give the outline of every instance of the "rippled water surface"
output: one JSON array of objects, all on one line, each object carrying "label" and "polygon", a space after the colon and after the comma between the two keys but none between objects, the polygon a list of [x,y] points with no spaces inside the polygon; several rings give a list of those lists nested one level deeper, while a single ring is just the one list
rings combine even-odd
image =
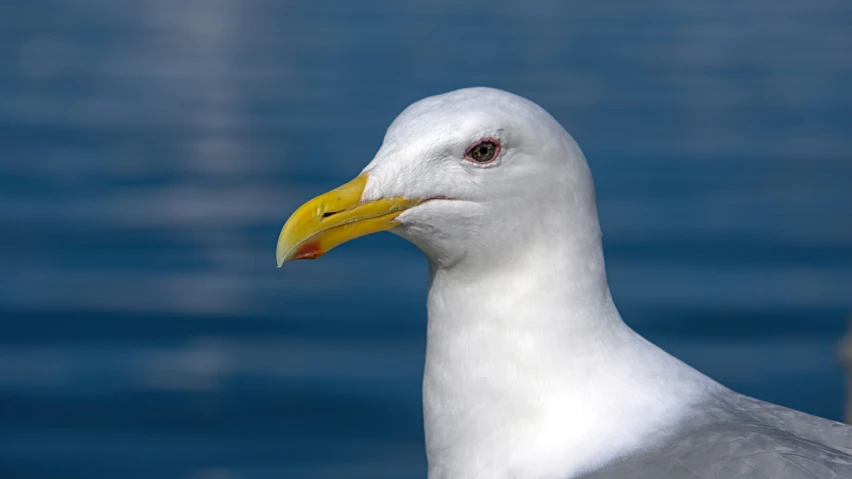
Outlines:
[{"label": "rippled water surface", "polygon": [[284,219],[301,201],[350,179],[372,158],[393,116],[417,98],[464,86],[491,85],[527,96],[551,111],[581,143],[595,172],[611,287],[627,322],[684,360],[739,391],[839,420],[842,413],[842,377],[835,350],[852,305],[852,4],[845,0],[585,2],[548,0],[472,2],[296,2],[265,0],[35,0],[0,4],[0,478],[425,478],[419,398],[425,335],[426,263],[414,247],[387,233],[342,246],[321,260],[274,268],[274,244]]}]

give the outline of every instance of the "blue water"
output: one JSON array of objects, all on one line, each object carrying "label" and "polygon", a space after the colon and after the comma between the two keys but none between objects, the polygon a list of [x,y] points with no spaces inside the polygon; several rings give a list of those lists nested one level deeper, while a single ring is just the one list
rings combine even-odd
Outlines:
[{"label": "blue water", "polygon": [[342,246],[322,259],[275,269],[274,246],[282,222],[302,201],[352,178],[374,155],[387,125],[408,102],[462,86],[491,85],[527,96],[551,111],[581,143],[595,172],[612,291],[628,323],[684,360],[741,392],[836,419],[842,416],[843,387],[836,347],[852,308],[852,6],[847,0],[599,1],[292,2],[269,0],[37,0],[3,1],[0,10],[0,478],[425,478],[419,398],[425,335],[426,264],[414,247],[387,233]]}]

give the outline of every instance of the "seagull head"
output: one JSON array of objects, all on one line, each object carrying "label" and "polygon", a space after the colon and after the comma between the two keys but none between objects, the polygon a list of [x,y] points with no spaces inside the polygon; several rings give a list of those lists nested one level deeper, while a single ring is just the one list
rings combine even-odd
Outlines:
[{"label": "seagull head", "polygon": [[542,251],[592,231],[592,241],[600,241],[592,180],[586,160],[575,142],[551,115],[530,100],[493,88],[467,88],[423,99],[410,105],[392,122],[375,157],[355,179],[300,206],[281,229],[276,251],[278,264],[300,259],[315,259],[340,244],[371,233],[390,230],[415,244],[434,263],[445,268],[462,262],[483,265],[508,261],[531,250]]}]

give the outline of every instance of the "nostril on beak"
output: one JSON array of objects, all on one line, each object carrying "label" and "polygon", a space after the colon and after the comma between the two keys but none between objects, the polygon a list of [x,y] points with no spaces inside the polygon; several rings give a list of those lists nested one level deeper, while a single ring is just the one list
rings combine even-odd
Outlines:
[{"label": "nostril on beak", "polygon": [[336,214],[340,213],[340,211],[333,211],[329,212],[323,213],[322,218],[324,219],[332,216]]}]

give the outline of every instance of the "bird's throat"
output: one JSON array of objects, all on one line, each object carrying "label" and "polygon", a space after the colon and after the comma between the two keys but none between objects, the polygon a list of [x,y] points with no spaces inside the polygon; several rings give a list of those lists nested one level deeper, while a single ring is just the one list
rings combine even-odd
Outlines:
[{"label": "bird's throat", "polygon": [[[572,270],[532,261],[515,269],[472,278],[456,271],[433,269],[428,304],[427,353],[423,385],[423,404],[430,479],[505,477],[569,477],[576,472],[614,459],[606,454],[626,454],[642,443],[647,431],[659,426],[660,417],[674,417],[678,405],[659,402],[660,390],[638,389],[637,384],[654,384],[656,388],[668,388],[667,382],[656,377],[664,374],[674,377],[687,368],[637,335],[622,321],[612,301],[602,269],[597,276],[572,274]],[[539,471],[537,464],[548,464],[552,471]],[[625,424],[631,428],[631,434],[623,434]]]}]

